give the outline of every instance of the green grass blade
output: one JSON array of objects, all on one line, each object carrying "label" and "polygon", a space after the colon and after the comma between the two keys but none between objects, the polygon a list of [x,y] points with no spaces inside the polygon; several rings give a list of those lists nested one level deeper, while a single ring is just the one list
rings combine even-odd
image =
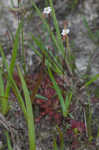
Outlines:
[{"label": "green grass blade", "polygon": [[0,69],[0,96],[4,96],[4,84],[2,76],[2,73]]},{"label": "green grass blade", "polygon": [[64,115],[65,115],[66,118],[69,112],[69,108],[71,103],[72,97],[72,92],[71,92],[67,94],[69,95],[66,96],[65,103],[65,108],[66,110]]},{"label": "green grass blade", "polygon": [[[44,46],[44,42],[43,44],[42,41],[32,35],[32,38],[36,45],[39,46],[40,49],[43,55],[44,54],[46,57],[45,63],[47,67],[49,64],[52,69],[54,68],[54,71],[58,73],[58,74],[62,74],[63,72],[63,68],[59,61],[58,62],[54,55],[53,56],[51,52],[50,54]],[[39,50],[37,50],[33,48],[33,49],[36,53],[36,55],[37,53],[39,57],[40,56],[41,58],[41,54],[37,51]],[[31,44],[28,45],[31,47]]]},{"label": "green grass blade", "polygon": [[59,50],[60,52],[60,48],[54,34],[53,33],[50,28],[48,24],[42,15],[42,11],[41,13],[39,9],[36,5],[34,1],[33,3],[33,0],[31,0],[32,4],[35,9],[37,13],[40,17],[46,28],[49,34],[50,36],[51,34],[51,37],[54,43]]},{"label": "green grass blade", "polygon": [[88,32],[88,35],[91,40],[95,42],[96,40],[96,38],[90,28],[87,21],[85,16],[83,16],[83,22]]},{"label": "green grass blade", "polygon": [[[47,31],[51,37],[52,40],[54,45],[56,46],[56,53],[60,53],[61,52],[62,53],[62,57],[64,58],[65,50],[62,42],[60,33],[57,21],[55,15],[54,9],[51,0],[50,3],[52,6],[52,12],[54,16],[53,16],[55,27],[57,31],[57,35],[58,41],[55,36],[51,30],[50,27],[42,15],[42,14],[36,5],[34,1],[33,3],[33,0],[31,0],[32,4],[35,9],[37,13],[40,17],[45,26],[47,30]],[[72,74],[72,70],[70,66],[67,58],[66,57],[65,61],[68,67],[70,73],[71,72]],[[59,63],[60,59],[59,58],[57,62]]]},{"label": "green grass blade", "polygon": [[30,97],[29,92],[24,79],[22,74],[19,68],[20,67],[16,67],[18,68],[18,72],[21,80],[23,90],[25,98],[26,107],[27,113],[27,117],[28,131],[29,140],[30,150],[36,150],[35,137],[35,131],[34,122],[34,118],[33,114],[32,105]]},{"label": "green grass blade", "polygon": [[35,97],[40,99],[47,100],[48,100],[48,98],[43,96],[39,94],[38,95],[37,93]]},{"label": "green grass blade", "polygon": [[[10,72],[13,73],[14,68],[16,60],[16,58],[18,51],[17,52],[18,48],[19,44],[18,46],[19,42],[19,39],[20,31],[22,27],[22,22],[21,22],[18,27],[18,28],[16,32],[15,40],[13,46],[12,56],[11,63],[9,67]],[[8,97],[9,95],[10,90],[11,86],[11,84],[8,79],[7,82],[5,90],[5,97]],[[5,100],[5,103],[3,109],[3,114],[6,114],[8,110],[8,100]],[[1,50],[0,51],[3,51],[2,47],[0,47]],[[4,57],[2,58],[4,59]],[[4,62],[4,60],[2,61]]]},{"label": "green grass blade", "polygon": [[0,102],[1,106],[0,110],[3,112],[3,108],[5,108],[6,99],[5,101],[3,97],[4,97],[4,84],[2,76],[2,71],[0,69],[0,96],[3,98],[0,98]]},{"label": "green grass blade", "polygon": [[21,37],[22,45],[22,60],[24,72],[26,72],[26,58],[25,54],[24,41],[24,32],[22,27]]},{"label": "green grass blade", "polygon": [[62,132],[60,128],[57,126],[57,130],[59,134],[60,147],[60,150],[64,150],[64,137]]},{"label": "green grass blade", "polygon": [[68,108],[71,102],[72,98],[72,92],[70,92],[66,97],[65,104],[66,108]]},{"label": "green grass blade", "polygon": [[39,49],[37,49],[32,45],[34,44],[28,43],[28,46],[32,49],[35,54],[41,58],[42,58],[42,54],[37,50]]},{"label": "green grass blade", "polygon": [[53,150],[59,150],[56,142],[56,139],[54,137],[53,144]]},{"label": "green grass blade", "polygon": [[61,90],[57,84],[54,78],[50,69],[51,68],[48,68],[48,72],[53,84],[54,88],[55,89],[57,94],[59,98],[60,104],[62,109],[63,115],[65,115],[66,109],[65,108],[64,99],[62,95]]},{"label": "green grass blade", "polygon": [[[6,114],[8,110],[8,93],[7,95],[5,91],[4,96],[5,97],[7,97],[7,99],[3,99],[3,103],[2,112],[4,114]],[[2,47],[1,46],[0,44],[0,50],[2,56],[3,60],[3,64],[5,64],[5,60],[3,56],[5,55],[3,55],[2,54],[4,54],[3,51]],[[9,86],[10,89],[10,84],[12,84],[8,81],[10,80],[7,80],[6,90],[11,90],[7,88],[9,87],[7,86]],[[2,82],[1,84],[3,84]],[[8,83],[9,83],[9,84],[8,85]]]},{"label": "green grass blade", "polygon": [[88,140],[91,141],[92,139],[92,125],[91,127],[92,123],[91,125],[92,121],[92,113],[90,107],[90,103],[89,103],[85,105],[85,119],[86,123],[87,131]]},{"label": "green grass blade", "polygon": [[11,145],[10,138],[8,132],[5,133],[7,139],[8,149],[9,150],[13,150],[12,146]]},{"label": "green grass blade", "polygon": [[88,82],[85,83],[84,87],[87,87],[97,80],[98,80],[99,76],[99,74],[96,74],[95,76],[91,78]]},{"label": "green grass blade", "polygon": [[20,32],[22,29],[23,23],[21,22],[18,27],[17,31],[16,32],[15,40],[13,45],[12,56],[11,63],[9,69],[11,72],[12,73],[13,72],[16,60],[16,57],[18,53],[19,41]]},{"label": "green grass blade", "polygon": [[[0,49],[1,55],[2,57],[7,70],[8,74],[9,83],[14,86],[15,89],[17,94],[17,98],[22,110],[24,114],[25,118],[27,118],[26,110],[24,102],[19,90],[16,85],[15,81],[13,79],[12,73],[10,71],[7,63],[6,58],[4,54],[3,50],[0,45]],[[8,100],[8,97],[5,99]],[[5,97],[6,97],[6,96],[5,95]]]},{"label": "green grass blade", "polygon": [[71,58],[67,59],[67,56],[65,56],[65,50],[62,39],[60,32],[60,31],[57,19],[56,17],[54,8],[52,0],[49,0],[50,5],[52,9],[52,15],[54,23],[55,29],[56,29],[57,39],[58,43],[60,47],[60,51],[58,51],[62,53],[61,54],[63,57],[64,60],[64,55],[65,57],[65,61],[68,67],[70,73],[72,74],[72,69],[70,65],[70,62],[68,60]]},{"label": "green grass blade", "polygon": [[[11,62],[9,68],[10,72],[13,73],[15,65],[16,59],[17,54],[18,54],[19,40],[20,32],[22,28],[22,22],[21,22],[18,27],[17,31],[16,32],[15,40],[13,46],[12,55],[11,59],[12,57]],[[10,87],[11,86],[8,80],[5,92],[5,96],[8,96],[9,95]]]},{"label": "green grass blade", "polygon": [[[61,48],[59,44],[60,42],[56,40],[56,38],[52,31],[51,31],[50,27],[44,18],[43,19],[42,12],[40,12],[40,11],[36,5],[35,2],[34,2],[31,0],[32,2],[33,7],[35,8],[37,12],[45,26],[47,30],[47,31],[51,37],[52,41],[53,39],[53,44],[56,46],[56,50],[59,50],[55,52],[57,53],[59,51],[60,53],[61,49]],[[62,50],[63,50],[63,49],[62,48]]]},{"label": "green grass blade", "polygon": [[58,43],[60,45],[61,49],[60,50],[63,57],[65,52],[65,51],[62,40],[59,28],[57,19],[56,18],[54,7],[52,1],[53,0],[49,0],[50,5],[52,9],[52,15],[54,23],[54,24],[56,31]]},{"label": "green grass blade", "polygon": [[[61,64],[60,63],[52,53],[48,51],[47,50],[44,46],[44,43],[40,40],[37,38],[33,36],[35,35],[32,35],[32,38],[36,45],[39,46],[40,49],[43,55],[44,53],[46,57],[46,63],[44,64],[49,65],[50,65],[53,70],[54,67],[54,71],[60,74],[64,73],[63,72],[63,68]],[[35,50],[38,55],[40,56],[40,54],[38,54],[38,50]]]}]

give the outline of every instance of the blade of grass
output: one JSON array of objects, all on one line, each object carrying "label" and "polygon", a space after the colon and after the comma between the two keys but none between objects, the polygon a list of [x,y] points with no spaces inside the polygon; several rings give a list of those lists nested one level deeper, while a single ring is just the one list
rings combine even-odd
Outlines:
[{"label": "blade of grass", "polygon": [[[0,107],[2,113],[3,111],[4,106],[5,107],[4,105],[6,104],[4,102],[3,104],[4,98],[4,84],[2,76],[2,71],[0,69],[0,97],[1,109]],[[1,97],[2,97],[2,98],[1,99]]]},{"label": "blade of grass", "polygon": [[[49,65],[53,70],[54,71],[59,74],[62,74],[64,72],[62,71],[63,69],[61,65],[59,67],[59,64],[55,62],[55,59],[51,58],[46,51],[45,52],[43,48],[43,51],[41,48],[42,53],[44,53],[46,57],[45,61],[45,65],[48,67]],[[32,48],[33,51],[41,58],[42,58],[42,54],[36,49],[35,50],[34,46],[29,43],[29,47]],[[54,57],[54,56],[53,55],[53,57]]]},{"label": "blade of grass", "polygon": [[39,94],[38,95],[37,93],[35,97],[40,99],[47,100],[48,100],[48,98],[43,96]]},{"label": "blade of grass", "polygon": [[12,146],[11,145],[10,138],[8,132],[5,133],[7,139],[8,149],[9,150],[13,150]]},{"label": "blade of grass", "polygon": [[34,118],[33,114],[32,105],[30,97],[29,92],[27,87],[23,76],[18,66],[17,67],[18,71],[21,81],[24,94],[25,98],[26,107],[27,113],[27,118],[28,132],[29,140],[30,150],[36,150],[35,137],[35,131],[34,122]]},{"label": "blade of grass", "polygon": [[85,105],[85,117],[86,121],[85,119],[86,125],[86,129],[88,130],[86,130],[89,142],[90,140],[91,142],[93,137],[92,134],[92,125],[91,127],[92,123],[92,113],[90,109],[90,104],[89,103]]},{"label": "blade of grass", "polygon": [[26,58],[25,54],[24,41],[24,32],[22,27],[21,37],[22,45],[21,43],[22,47],[22,57],[23,61],[22,59],[23,65],[24,72],[26,72]]},{"label": "blade of grass", "polygon": [[[54,24],[56,31],[58,43],[59,44],[61,49],[60,50],[63,57],[64,58],[65,53],[65,49],[63,43],[60,32],[58,22],[56,17],[54,8],[52,0],[49,0],[50,5],[52,9],[52,15],[54,23]],[[70,59],[67,59],[66,55],[65,57],[65,61],[67,65],[69,71],[72,75],[72,71],[71,66],[70,67],[68,60]]]},{"label": "blade of grass", "polygon": [[66,109],[65,116],[66,118],[69,112],[69,108],[71,103],[72,97],[72,92],[69,92],[65,99],[65,107]]},{"label": "blade of grass", "polygon": [[87,82],[85,84],[83,87],[87,87],[97,80],[98,80],[99,76],[99,74],[97,74],[94,76]]},{"label": "blade of grass", "polygon": [[63,134],[60,128],[57,126],[57,130],[59,134],[59,138],[60,146],[60,150],[64,150],[64,139]]},{"label": "blade of grass", "polygon": [[[19,103],[23,112],[26,119],[27,119],[27,117],[25,105],[23,99],[17,86],[14,80],[13,79],[12,73],[10,71],[7,63],[6,58],[4,54],[3,49],[1,47],[0,45],[0,49],[1,55],[3,59],[5,65],[8,73],[8,77],[9,81],[11,84],[12,85],[13,85],[12,89],[14,87],[16,91],[17,95],[16,95]],[[5,97],[6,97],[6,96],[5,95]],[[8,101],[8,98],[7,99]]]},{"label": "blade of grass", "polygon": [[54,137],[53,144],[53,150],[59,150],[56,142],[56,139]]},{"label": "blade of grass", "polygon": [[56,91],[57,95],[58,95],[61,106],[63,115],[65,117],[67,117],[69,111],[69,107],[71,103],[72,97],[72,92],[69,92],[65,99],[65,103],[64,100],[64,98],[63,98],[61,90],[58,85],[54,78],[54,77],[50,69],[51,68],[48,68],[48,72],[53,84],[54,88]]},{"label": "blade of grass", "polygon": [[48,68],[48,72],[53,84],[54,88],[56,91],[57,95],[58,95],[61,106],[63,114],[64,117],[66,111],[64,102],[64,98],[63,98],[61,90],[57,84],[54,78],[50,69],[51,68]]},{"label": "blade of grass", "polygon": [[59,28],[57,19],[56,18],[54,7],[52,1],[53,0],[49,0],[50,5],[52,9],[52,15],[54,24],[56,31],[58,43],[61,47],[60,52],[61,50],[64,57],[65,48],[64,50],[64,48],[61,36]]},{"label": "blade of grass", "polygon": [[87,21],[85,16],[83,16],[83,22],[88,32],[88,35],[91,40],[95,42],[96,40],[96,38],[90,28]]},{"label": "blade of grass", "polygon": [[[54,64],[54,71],[59,73],[62,74],[63,72],[63,68],[59,61],[58,62],[55,56],[50,54],[49,51],[48,52],[44,46],[44,43],[40,40],[32,35],[32,39],[33,39],[37,46],[39,46],[39,47],[41,51],[41,52],[45,54],[46,58],[48,61],[50,66],[52,66],[52,69]],[[38,53],[37,51],[36,53]],[[59,68],[59,69],[58,70],[58,68]],[[60,70],[60,71],[59,72],[59,70]]]},{"label": "blade of grass", "polygon": [[[13,73],[16,60],[17,53],[19,40],[19,34],[22,27],[22,22],[21,22],[18,27],[18,28],[16,32],[15,40],[13,46],[12,57],[11,62],[9,68],[10,72]],[[5,90],[5,97],[9,97],[10,87],[11,89],[11,84],[8,79],[7,82]],[[8,100],[5,100],[3,101],[4,105],[3,103],[4,108],[3,106],[3,112],[1,113],[6,114],[8,110]],[[0,51],[3,51],[2,47],[0,45]],[[3,60],[3,61],[5,65],[4,58]]]}]

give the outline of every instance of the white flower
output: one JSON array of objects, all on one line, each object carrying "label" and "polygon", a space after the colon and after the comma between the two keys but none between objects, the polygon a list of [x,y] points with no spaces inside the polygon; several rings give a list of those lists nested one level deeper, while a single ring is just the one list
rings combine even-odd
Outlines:
[{"label": "white flower", "polygon": [[52,10],[51,7],[46,7],[45,9],[44,7],[43,14],[48,14],[46,15],[50,14]]},{"label": "white flower", "polygon": [[63,29],[61,34],[62,36],[66,36],[68,33],[69,35],[70,29]]}]

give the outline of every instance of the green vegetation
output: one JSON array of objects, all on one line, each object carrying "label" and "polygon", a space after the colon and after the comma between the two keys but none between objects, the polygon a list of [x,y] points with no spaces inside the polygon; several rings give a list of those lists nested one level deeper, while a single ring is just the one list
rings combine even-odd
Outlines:
[{"label": "green vegetation", "polygon": [[[54,49],[56,53],[54,53],[49,49],[46,48],[46,41],[45,44],[41,37],[37,37],[32,33],[28,33],[34,43],[28,43],[28,45],[35,53],[41,60],[41,67],[36,81],[33,86],[35,87],[31,90],[27,82],[26,77],[26,65],[24,43],[24,34],[23,30],[24,26],[24,18],[20,20],[18,28],[15,35],[13,43],[12,55],[10,65],[8,66],[5,54],[3,50],[2,44],[0,44],[0,53],[2,57],[3,62],[3,66],[0,70],[0,112],[5,116],[9,113],[10,109],[10,102],[9,104],[10,93],[13,92],[22,111],[27,124],[28,134],[29,150],[36,150],[36,138],[35,125],[36,127],[34,112],[34,107],[33,105],[37,104],[35,99],[39,100],[39,103],[42,107],[42,103],[48,102],[52,98],[51,95],[53,92],[53,101],[56,97],[57,102],[55,107],[53,102],[53,108],[48,111],[45,115],[51,111],[54,117],[58,118],[58,123],[61,119],[63,122],[61,123],[65,124],[66,133],[68,134],[68,129],[70,134],[71,134],[74,141],[74,146],[76,142],[80,143],[81,136],[83,135],[83,131],[86,135],[86,142],[88,138],[88,143],[91,143],[93,139],[92,130],[92,114],[90,106],[90,95],[88,92],[88,87],[94,82],[98,80],[99,74],[97,74],[89,79],[89,75],[87,80],[83,81],[83,86],[79,87],[76,82],[74,78],[77,78],[75,70],[76,70],[74,58],[73,54],[71,51],[68,33],[62,36],[60,30],[53,5],[52,0],[46,1],[46,4],[50,6],[51,10],[51,14],[48,14],[47,19],[42,13],[33,0],[31,0],[33,7],[43,23],[43,26],[44,32],[47,32],[46,40],[48,41],[50,39]],[[53,150],[59,150],[57,149],[64,150],[65,148],[65,142],[63,132],[57,124],[56,128],[60,143],[58,147],[56,136],[53,139]],[[81,107],[84,114],[84,123],[75,120],[73,116],[74,111],[73,104],[75,108],[76,106]],[[96,42],[96,39],[99,35],[96,31],[97,37],[93,34],[84,16],[83,18],[84,25],[87,29],[89,38],[94,42]],[[47,77],[47,82],[44,84],[49,84],[49,87],[44,86],[45,89],[50,88],[52,93],[48,95],[42,95],[39,92],[42,86],[42,81]],[[84,88],[89,101],[87,105],[83,104],[80,98],[79,93],[81,93]],[[21,42],[21,46],[23,65],[16,65],[16,59],[19,55],[19,50],[20,40]],[[6,136],[7,140],[8,150],[12,150],[10,134],[6,131]],[[51,30],[50,19],[52,19],[56,33]],[[74,0],[72,6],[73,10],[79,2],[78,0]],[[13,0],[11,0],[12,7],[14,7]],[[16,73],[17,77],[15,80],[14,73]],[[53,109],[58,115],[53,113]],[[99,131],[98,131],[96,139],[99,135]],[[67,28],[64,24],[64,29],[68,29]],[[46,107],[50,107],[51,105],[46,105]],[[66,121],[70,123],[66,124]],[[61,113],[61,118],[59,115]],[[6,72],[3,70],[6,69]],[[6,85],[5,81],[6,79]],[[36,44],[36,49],[35,47]],[[21,84],[21,89],[20,87]]]}]

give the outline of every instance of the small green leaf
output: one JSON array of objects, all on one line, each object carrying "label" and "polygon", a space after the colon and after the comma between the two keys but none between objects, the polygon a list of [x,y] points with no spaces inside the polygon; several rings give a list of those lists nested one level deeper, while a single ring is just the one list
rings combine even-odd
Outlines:
[{"label": "small green leaf", "polygon": [[44,100],[48,100],[48,98],[43,96],[39,94],[36,94],[36,98],[43,99]]}]

